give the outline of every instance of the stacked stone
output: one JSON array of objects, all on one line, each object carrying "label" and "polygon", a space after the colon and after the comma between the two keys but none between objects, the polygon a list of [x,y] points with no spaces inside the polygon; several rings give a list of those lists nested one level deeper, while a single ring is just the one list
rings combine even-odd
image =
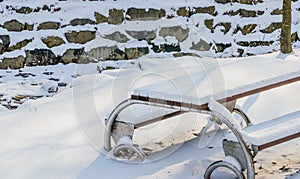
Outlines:
[{"label": "stacked stone", "polygon": [[[235,10],[216,9],[218,6],[208,6],[206,7],[182,7],[166,9],[144,8],[139,8],[133,7],[126,9],[118,9],[114,8],[107,10],[109,15],[104,15],[98,12],[93,12],[94,18],[77,17],[73,19],[67,24],[63,24],[58,20],[49,21],[33,24],[12,19],[0,24],[0,28],[4,29],[9,32],[21,33],[26,32],[38,31],[45,35],[39,39],[29,38],[21,39],[15,44],[11,44],[11,40],[9,35],[0,35],[0,55],[4,54],[0,64],[1,69],[11,68],[16,69],[26,66],[46,65],[53,65],[59,63],[85,63],[96,62],[102,60],[117,60],[136,59],[149,53],[171,53],[175,56],[190,55],[195,55],[199,52],[206,52],[213,49],[216,56],[222,56],[222,54],[231,50],[231,56],[239,56],[252,55],[244,50],[248,48],[258,48],[262,46],[270,46],[279,41],[277,37],[271,40],[265,41],[260,39],[261,34],[277,34],[281,27],[281,22],[270,22],[269,26],[262,28],[259,22],[242,25],[232,25],[235,23],[228,21],[218,21],[224,17],[239,17],[246,20],[252,18],[258,18],[267,15],[275,16],[280,18],[282,12],[279,7],[268,13],[264,10],[249,10],[245,8],[231,8]],[[109,24],[113,29],[117,29],[127,22],[149,21],[153,22],[161,20],[172,21],[177,18],[186,18],[187,24],[163,27],[147,30],[130,30],[126,29],[111,31],[113,33],[101,34],[97,28],[99,24]],[[192,33],[191,28],[200,30],[197,33],[201,34],[203,30],[213,34],[226,35],[233,39],[233,42],[224,42],[220,41],[199,39],[190,43],[188,48],[181,45],[186,43],[188,38]],[[68,44],[87,45],[98,37],[122,45],[99,46],[95,45],[87,50],[83,47],[65,49],[64,53],[60,54],[55,54],[52,49]],[[60,7],[44,5],[45,6],[35,8],[27,7],[16,8],[12,6],[7,6],[5,11],[11,11],[19,14],[42,13],[46,12],[53,13],[63,11]],[[261,0],[215,0],[215,4],[224,6],[237,7],[241,4],[251,7],[265,3]],[[236,34],[241,34],[246,37],[248,35],[261,33],[256,39],[250,41],[246,41],[242,39],[235,39]],[[206,17],[202,24],[195,24],[193,28],[189,20],[196,15]],[[20,55],[14,58],[5,58],[5,53],[14,52],[12,51],[23,50],[25,55]],[[39,49],[31,49],[30,44],[37,41],[41,41],[45,48]],[[48,30],[60,30],[64,36],[48,35]],[[172,42],[157,43],[158,39],[166,39],[170,37],[174,38]],[[293,32],[292,37],[294,42],[299,41],[298,32]],[[137,46],[131,46],[132,41],[144,42],[145,45]],[[80,26],[90,28],[83,28],[75,29]]]}]

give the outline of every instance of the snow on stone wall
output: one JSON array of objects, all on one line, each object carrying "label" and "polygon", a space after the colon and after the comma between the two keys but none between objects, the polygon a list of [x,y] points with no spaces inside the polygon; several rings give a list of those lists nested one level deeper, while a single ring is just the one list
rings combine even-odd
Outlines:
[{"label": "snow on stone wall", "polygon": [[[227,57],[234,56],[244,56],[271,52],[279,49],[279,39],[281,24],[281,0],[216,0],[212,1],[202,0],[195,1],[189,0],[180,0],[176,1],[166,0],[162,2],[158,0],[139,0],[115,1],[111,0],[101,1],[47,1],[21,0],[17,2],[10,0],[5,0],[0,3],[0,68],[20,68],[24,66],[49,65],[60,63],[83,63],[96,62],[102,60],[112,60],[133,59],[148,55],[158,56],[167,53],[174,56],[190,55]],[[293,3],[293,26],[292,35],[294,46],[299,46],[299,39],[300,3],[296,0]]]}]

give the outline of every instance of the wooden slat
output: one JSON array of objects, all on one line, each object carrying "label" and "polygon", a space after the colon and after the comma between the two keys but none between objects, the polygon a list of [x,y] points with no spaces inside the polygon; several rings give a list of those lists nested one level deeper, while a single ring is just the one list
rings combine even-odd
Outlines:
[{"label": "wooden slat", "polygon": [[226,102],[235,100],[248,96],[265,91],[282,86],[296,82],[300,81],[300,76],[298,77],[293,78],[283,81],[268,85],[255,89],[241,93],[228,97],[218,100],[217,101],[221,103],[225,103]]},{"label": "wooden slat", "polygon": [[207,102],[206,104],[197,105],[199,104],[188,103],[176,101],[168,100],[157,98],[153,98],[144,96],[136,95],[131,95],[131,99],[142,101],[155,103],[157,104],[161,104],[170,106],[183,107],[191,109],[202,110],[208,110],[208,106]]},{"label": "wooden slat", "polygon": [[297,133],[283,138],[273,141],[272,141],[268,143],[258,146],[258,150],[262,150],[276,145],[289,141],[296,138],[300,137],[300,132]]},{"label": "wooden slat", "polygon": [[136,129],[150,124],[153,123],[164,120],[169,118],[174,117],[181,114],[186,113],[183,111],[178,111],[180,110],[173,112],[165,114],[166,115],[162,115],[158,117],[156,117],[152,119],[150,119],[148,120],[134,125],[135,130]]},{"label": "wooden slat", "polygon": [[[298,77],[292,78],[287,80],[271,84],[258,88],[241,93],[231,96],[226,97],[222,99],[218,99],[217,101],[222,104],[223,103],[229,102],[235,100],[248,96],[258,93],[262,92],[279,87],[296,82],[300,81],[300,76]],[[160,104],[164,104],[172,106],[182,107],[199,110],[209,110],[208,105],[208,103],[202,104],[195,104],[175,101],[156,98],[152,98],[147,96],[133,95],[132,94],[131,99],[132,99]],[[258,146],[258,150],[262,150],[271,147],[288,141],[296,138],[300,137],[300,132],[295,134],[294,134],[262,145]],[[135,124],[136,128],[140,127],[159,121],[173,117],[182,113],[182,111],[176,111],[172,113],[171,113],[151,119],[147,121],[140,123],[136,125]]]},{"label": "wooden slat", "polygon": [[[258,93],[262,92],[275,88],[289,84],[300,81],[300,76],[298,77],[292,78],[287,80],[268,85],[258,88],[231,96],[226,97],[221,99],[216,100],[221,104],[232,101],[248,96]],[[149,96],[132,95],[131,98],[134,99],[144,101],[152,102],[160,104],[164,104],[172,106],[184,107],[192,109],[203,110],[208,110],[208,105],[207,103],[203,104],[195,104],[183,102],[174,101],[148,97]]]}]

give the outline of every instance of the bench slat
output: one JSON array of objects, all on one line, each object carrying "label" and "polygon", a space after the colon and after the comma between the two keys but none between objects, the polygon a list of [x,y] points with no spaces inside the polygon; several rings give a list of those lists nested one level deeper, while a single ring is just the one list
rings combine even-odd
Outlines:
[{"label": "bench slat", "polygon": [[168,113],[164,115],[150,119],[148,120],[134,125],[135,130],[136,129],[150,124],[160,121],[171,118],[172,117],[174,117],[181,114],[186,113],[183,111],[177,111],[169,113]]},{"label": "bench slat", "polygon": [[161,104],[170,106],[183,107],[191,109],[202,110],[208,110],[208,103],[202,104],[199,105],[199,104],[188,103],[176,101],[170,100],[166,100],[158,98],[154,98],[146,96],[136,95],[132,94],[134,95],[131,95],[131,99],[147,102],[151,102],[157,104]]},{"label": "bench slat", "polygon": [[293,134],[279,139],[274,141],[272,141],[268,143],[258,146],[257,146],[259,151],[273,146],[289,141],[296,138],[300,137],[300,132]]},{"label": "bench slat", "polygon": [[[224,103],[236,100],[245,97],[258,93],[262,92],[279,87],[296,82],[300,81],[300,76],[282,81],[264,86],[262,87],[251,90],[241,93],[240,93],[230,96],[220,99],[215,100],[220,103]],[[208,103],[201,104],[197,104],[182,102],[172,100],[168,100],[157,98],[153,98],[148,96],[138,95],[133,94],[132,96],[131,94],[131,99],[132,99],[160,104],[165,104],[171,106],[184,107],[192,109],[203,110],[208,110]]]},{"label": "bench slat", "polygon": [[248,96],[258,93],[262,92],[275,88],[279,87],[296,82],[300,81],[300,76],[298,77],[297,77],[286,80],[272,84],[268,85],[258,88],[248,91],[241,93],[228,97],[218,100],[217,101],[221,103],[228,102],[226,101],[231,101],[235,100]]}]

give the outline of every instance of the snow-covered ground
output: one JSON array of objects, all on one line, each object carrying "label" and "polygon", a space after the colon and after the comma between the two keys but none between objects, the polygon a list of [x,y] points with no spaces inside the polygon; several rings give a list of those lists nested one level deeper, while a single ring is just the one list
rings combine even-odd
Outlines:
[{"label": "snow-covered ground", "polygon": [[[147,85],[158,84],[167,78],[174,76],[179,77],[189,72],[188,68],[196,66],[184,57],[176,59],[141,59],[136,61],[108,62],[101,64],[75,65],[75,64],[46,67],[23,68],[22,72],[34,74],[27,77],[14,76],[21,72],[17,70],[6,70],[0,71],[0,94],[8,98],[12,98],[17,95],[44,95],[40,98],[26,100],[15,110],[1,109],[0,118],[0,170],[1,178],[77,178],[81,179],[100,178],[138,178],[142,179],[165,178],[203,178],[204,171],[210,163],[222,159],[224,155],[221,146],[222,139],[228,132],[224,125],[218,130],[212,141],[206,145],[202,145],[202,141],[198,138],[177,145],[149,156],[145,162],[141,163],[124,162],[115,160],[108,153],[103,150],[104,119],[114,106],[129,96],[136,88]],[[241,99],[238,103],[255,123],[259,123],[275,118],[287,118],[286,114],[299,112],[299,94],[300,82],[289,85]],[[299,165],[300,151],[299,139],[260,152],[255,159],[257,178],[299,178],[300,164]],[[173,135],[173,131],[188,124],[192,129],[197,130],[207,122],[205,117],[194,114],[188,114],[181,118],[167,120],[161,123],[145,127],[136,132],[136,141],[144,142],[151,139],[161,141]],[[277,73],[280,69],[261,71],[264,64],[260,64],[259,58],[265,61],[281,61],[282,65],[287,64],[295,64],[286,68],[287,72],[295,71],[300,64],[299,58],[300,50],[295,48],[295,53],[284,58],[279,58],[278,53],[240,59],[216,59],[225,66],[232,60],[243,63],[253,59],[253,64],[257,63],[257,69],[253,66],[244,66],[245,69],[250,68],[254,76]],[[60,82],[68,85],[59,87],[55,93],[48,93],[48,87],[57,86]],[[99,65],[116,67],[120,69],[103,71],[99,73]],[[228,172],[216,173],[215,178],[230,178]],[[181,72],[176,69],[174,74],[171,63],[175,63],[181,67]],[[166,62],[171,64],[169,69],[162,70]],[[240,68],[236,78],[241,78],[242,71]],[[194,60],[200,62],[210,60],[203,58]],[[172,76],[163,76],[158,74],[168,74]],[[58,81],[48,79],[55,77]],[[201,82],[196,80],[194,85]],[[47,74],[43,72],[54,72]]]},{"label": "snow-covered ground", "polygon": [[[224,157],[221,145],[222,139],[228,132],[223,125],[220,130],[209,131],[216,136],[209,143],[203,138],[197,138],[171,147],[151,155],[142,163],[137,163],[117,161],[103,150],[104,119],[115,106],[134,92],[139,92],[150,87],[154,87],[158,90],[166,92],[174,92],[174,84],[181,87],[175,89],[175,93],[179,91],[181,95],[185,95],[189,89],[188,83],[192,81],[194,87],[202,82],[203,78],[195,76],[198,68],[190,56],[176,59],[143,59],[130,61],[104,62],[82,65],[73,64],[42,67],[26,67],[20,70],[0,70],[0,178],[19,179],[38,178],[90,179],[97,178],[137,178],[142,179],[165,178],[179,179],[184,178],[202,178],[205,170],[209,164]],[[72,19],[82,17],[94,19],[94,12],[100,12],[107,16],[107,9],[113,8],[146,7],[159,9],[173,7],[178,8],[183,5],[187,7],[216,5],[226,10],[231,8],[230,4],[222,5],[207,1],[206,3],[183,0],[174,2],[169,0],[162,2],[158,0],[152,1],[144,0],[142,4],[138,0],[134,0],[129,3],[125,1],[112,1],[108,4],[101,6],[94,4],[103,2],[86,2],[84,8],[75,3],[79,1],[69,2],[61,1],[54,3],[55,7],[62,7],[61,11],[54,13],[43,13],[38,19],[36,13],[25,15],[18,14],[7,11],[2,15],[1,23],[13,19],[37,25],[45,21],[59,21],[64,25],[69,23]],[[241,99],[238,103],[255,123],[260,123],[274,118],[284,120],[294,116],[299,117],[300,84],[298,82],[289,85]],[[260,152],[255,159],[257,178],[300,178],[300,165],[299,160],[300,152],[299,138],[284,144]],[[256,61],[245,70],[235,68],[228,72],[240,80],[242,75],[246,71],[254,77],[273,75],[281,71],[288,73],[295,72],[300,68],[300,49],[295,49],[295,53],[285,58],[280,56],[276,53],[241,59],[216,59],[203,58],[198,60],[202,62],[199,71],[206,69],[216,61],[220,64],[238,63],[245,60],[251,60]],[[148,145],[162,142],[177,143],[178,132],[184,131],[187,136],[198,132],[207,122],[207,117],[191,113],[137,130],[134,141],[142,145]],[[110,42],[100,37],[107,34],[121,29],[130,30],[153,30],[159,27],[178,25],[188,26],[199,23],[203,24],[204,20],[212,17],[195,15],[186,23],[186,18],[178,17],[172,23],[163,19],[153,22],[127,22],[114,29],[113,25],[103,24],[96,25],[98,38],[84,46],[88,50],[96,45],[116,45],[120,48],[124,48],[123,44]],[[26,49],[46,47],[39,39],[44,35],[42,31],[26,32],[19,34],[1,29],[1,33],[11,35],[11,44],[15,44],[25,37],[35,39]],[[233,20],[233,25],[245,25],[250,23],[263,22],[262,28],[267,27],[271,21],[281,19],[273,16],[264,16],[258,20],[254,18],[247,21],[237,16],[229,19],[215,19],[215,23]],[[94,26],[87,25],[76,27],[68,26],[62,30],[49,30],[49,35],[56,35],[66,39],[63,35],[65,31],[75,30],[93,30]],[[13,3],[15,7],[21,7],[27,4],[37,7],[53,3],[46,1],[21,0]],[[205,40],[232,42],[228,36],[210,34],[209,29],[202,29],[206,33]],[[281,5],[278,1],[266,1],[267,5],[252,8],[270,12]],[[66,44],[52,49],[55,53],[60,55],[68,48],[79,48],[83,45],[71,44]],[[222,76],[213,83],[222,82],[221,88],[213,89],[215,95],[221,89],[227,89],[229,80],[227,75],[227,82]],[[200,39],[199,33],[194,33],[189,36],[187,44],[181,44],[188,49],[191,42]],[[14,57],[18,55],[25,55],[23,50],[2,54],[0,57]],[[299,17],[294,15],[293,32],[299,32]],[[257,54],[263,53],[279,46],[258,49],[254,52],[250,48],[249,52]],[[216,173],[215,178],[231,178],[227,172]],[[4,11],[11,2],[5,1],[0,3],[0,10]],[[277,65],[272,71],[272,65],[261,64],[266,61],[276,61]],[[144,45],[131,38],[132,46]],[[264,36],[264,40],[273,40],[274,34]],[[240,8],[251,8],[247,5],[241,5],[232,10]],[[173,83],[174,76],[183,84]],[[256,39],[255,35],[250,35],[245,40]],[[175,11],[168,10],[166,15],[172,15]],[[157,97],[161,97],[162,93],[151,93]],[[146,115],[141,109],[136,115]],[[187,97],[199,92],[192,90]],[[238,33],[235,38],[239,39],[243,36]],[[172,41],[172,38],[167,38],[163,41]],[[158,54],[149,54],[148,57],[152,57]],[[171,61],[176,62],[175,66],[170,64]],[[100,71],[106,67],[111,70]],[[6,108],[18,108],[13,111]],[[175,98],[171,94],[166,97]],[[266,6],[272,4],[268,10]],[[74,18],[74,11],[78,15]],[[280,76],[286,78],[290,76]]]}]

